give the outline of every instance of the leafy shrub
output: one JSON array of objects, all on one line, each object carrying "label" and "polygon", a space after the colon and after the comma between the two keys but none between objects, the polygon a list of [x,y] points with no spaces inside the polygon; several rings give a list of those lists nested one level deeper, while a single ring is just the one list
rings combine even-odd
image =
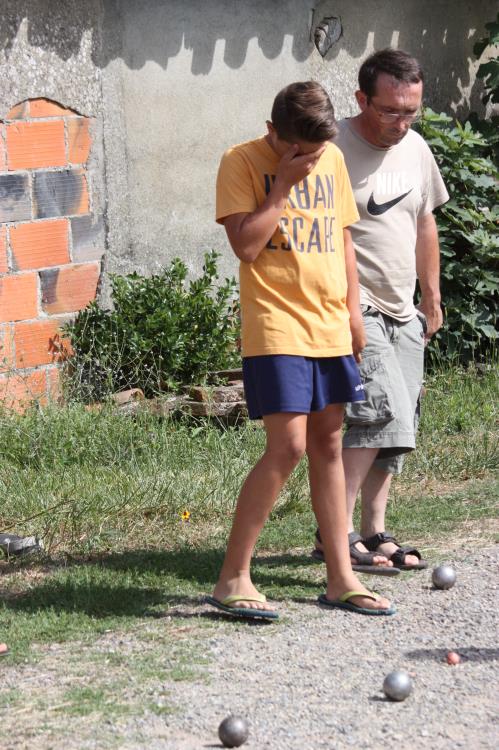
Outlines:
[{"label": "leafy shrub", "polygon": [[[477,77],[483,80],[485,91],[482,101],[485,103],[499,103],[499,57],[496,55],[480,65],[477,71]],[[475,55],[478,59],[487,48],[496,49],[499,44],[499,12],[495,20],[484,25],[488,32],[486,36],[476,42],[473,49]]]},{"label": "leafy shrub", "polygon": [[499,210],[498,171],[491,160],[485,154],[489,145],[486,139],[474,130],[469,122],[463,125],[444,114],[438,114],[427,108],[419,127],[420,131],[432,150],[450,195],[450,201],[436,212],[442,260],[441,277],[442,302],[445,315],[444,326],[431,342],[430,351],[434,356],[438,353],[450,358],[457,357],[464,361],[484,355],[492,349],[497,335],[498,256],[499,244],[497,225]]},{"label": "leafy shrub", "polygon": [[[479,59],[485,50],[496,54],[488,55],[487,60],[479,65],[476,76],[483,81],[484,91],[481,101],[485,104],[499,104],[499,56],[497,52],[499,45],[499,12],[495,21],[485,24],[488,34],[476,42],[473,49],[474,54]],[[470,121],[474,129],[479,131],[487,140],[489,154],[495,163],[499,167],[499,116],[493,114],[490,118],[480,119],[476,113],[471,113]]]},{"label": "leafy shrub", "polygon": [[103,310],[94,302],[78,314],[75,320],[66,327],[74,353],[70,361],[70,383],[77,386],[77,396],[88,401],[102,398],[112,392],[128,388],[139,387],[149,396],[162,391],[174,389],[180,384],[203,381],[208,372],[236,365],[240,361],[237,345],[239,330],[238,304],[234,300],[236,279],[227,279],[216,289],[218,254],[213,251],[205,255],[202,276],[187,283],[187,267],[178,257],[160,274],[147,277],[134,273],[125,276],[111,275],[113,310]]}]

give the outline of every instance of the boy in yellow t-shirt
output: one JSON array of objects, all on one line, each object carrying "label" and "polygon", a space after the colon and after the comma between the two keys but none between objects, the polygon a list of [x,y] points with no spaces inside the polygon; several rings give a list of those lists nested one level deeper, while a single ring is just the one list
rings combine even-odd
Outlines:
[{"label": "boy in yellow t-shirt", "polygon": [[348,546],[345,491],[341,441],[344,403],[365,399],[356,363],[365,342],[360,306],[355,257],[348,226],[359,219],[341,152],[329,141],[335,134],[334,110],[326,92],[317,82],[293,83],[276,95],[266,136],[228,149],[222,158],[217,181],[217,221],[223,224],[234,252],[240,260],[243,372],[250,418],[263,418],[267,441],[265,452],[246,479],[242,487],[220,577],[208,602],[225,612],[244,617],[278,618],[278,613],[254,587],[250,575],[250,561],[257,538],[285,482],[306,451],[308,457],[311,498],[323,542],[328,576],[327,591],[318,598],[322,604],[376,616],[395,613],[388,601],[364,589],[352,571]]}]

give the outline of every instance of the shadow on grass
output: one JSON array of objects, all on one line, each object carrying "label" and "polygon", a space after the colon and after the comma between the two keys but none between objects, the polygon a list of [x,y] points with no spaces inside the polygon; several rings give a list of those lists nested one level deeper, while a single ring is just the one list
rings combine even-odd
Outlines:
[{"label": "shadow on grass", "polygon": [[[203,605],[204,594],[212,591],[223,559],[224,549],[199,550],[187,548],[175,551],[161,551],[139,550],[62,563],[51,565],[46,576],[30,583],[30,589],[1,597],[4,611],[38,613],[47,610],[57,613],[80,613],[94,618],[119,617],[134,617],[189,616],[193,607]],[[300,576],[296,569],[313,563],[307,555],[279,555],[254,559],[253,578],[256,585],[275,590],[272,600],[302,599],[304,591],[317,589],[317,583]],[[188,608],[173,613],[170,608]],[[297,597],[292,596],[298,589],[302,593]]]}]

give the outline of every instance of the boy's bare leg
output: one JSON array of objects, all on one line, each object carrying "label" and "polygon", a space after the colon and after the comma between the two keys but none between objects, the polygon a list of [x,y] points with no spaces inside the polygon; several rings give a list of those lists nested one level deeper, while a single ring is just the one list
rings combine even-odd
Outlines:
[{"label": "boy's bare leg", "polygon": [[[221,601],[228,596],[236,594],[254,596],[258,593],[251,580],[250,573],[250,566],[253,550],[259,535],[282,488],[291,473],[305,452],[307,415],[283,413],[266,416],[263,419],[266,430],[267,443],[265,453],[252,470],[243,484],[238,500],[232,527],[221,572],[213,593],[214,598]],[[243,599],[233,602],[233,606],[255,608],[255,602],[247,601]],[[276,609],[267,603],[258,604],[259,609]]]},{"label": "boy's bare leg", "polygon": [[[342,440],[343,404],[334,404],[321,411],[312,413],[308,418],[307,441],[307,453],[309,461],[309,474],[312,504],[319,526],[325,554],[328,581],[326,594],[327,598],[332,600],[351,590],[367,591],[352,570],[348,545],[348,532],[345,481],[342,458]],[[391,603],[385,598],[375,601],[366,597],[359,596],[352,599],[352,603],[362,607],[376,609],[387,609]]]},{"label": "boy's bare leg", "polygon": [[[386,530],[385,523],[385,515],[392,478],[392,474],[379,469],[375,466],[372,466],[365,479],[362,486],[361,532],[364,539]],[[390,541],[381,545],[379,549],[380,553],[390,556],[397,550],[397,546]],[[408,565],[415,565],[419,564],[419,558],[413,555],[407,555],[404,562]]]}]

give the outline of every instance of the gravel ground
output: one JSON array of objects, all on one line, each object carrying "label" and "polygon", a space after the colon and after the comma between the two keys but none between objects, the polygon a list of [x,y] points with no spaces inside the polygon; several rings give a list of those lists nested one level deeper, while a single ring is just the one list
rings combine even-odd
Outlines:
[{"label": "gravel ground", "polygon": [[[250,624],[234,622],[204,606],[176,610],[178,617],[189,618],[209,659],[199,669],[199,679],[162,685],[177,711],[159,717],[151,713],[106,720],[101,732],[80,733],[76,718],[70,735],[39,735],[35,729],[30,739],[21,726],[28,717],[11,716],[19,731],[17,737],[10,733],[11,743],[0,743],[2,749],[33,747],[55,750],[99,750],[113,746],[125,750],[192,750],[222,747],[217,736],[218,723],[231,712],[248,718],[251,736],[244,747],[250,750],[338,750],[355,747],[366,749],[399,747],[437,750],[495,748],[499,747],[499,722],[497,690],[499,664],[497,595],[499,551],[499,545],[448,560],[456,568],[458,579],[453,589],[439,592],[431,587],[431,570],[391,578],[365,577],[365,582],[393,598],[399,611],[394,617],[373,618],[320,608],[311,600],[280,604],[281,620],[277,623]],[[13,668],[3,677],[11,684],[28,690],[30,681],[53,682],[69,662],[67,645],[55,646],[38,665]],[[394,669],[405,669],[413,676],[413,693],[403,704],[386,700],[381,689],[384,676]],[[120,641],[112,633],[93,646],[97,649],[120,648],[122,653],[134,647],[133,634]],[[461,654],[461,664],[450,667],[444,658],[450,649]],[[196,623],[206,623],[209,618],[210,628],[198,630]],[[115,745],[108,740],[114,732]]]},{"label": "gravel ground", "polygon": [[[182,710],[170,718],[170,731],[183,733],[158,747],[167,749],[218,747],[216,730],[220,720],[231,711],[249,719],[251,734],[245,747],[253,749],[292,750],[396,747],[442,749],[499,747],[499,705],[497,689],[499,671],[498,584],[499,545],[453,562],[459,579],[450,591],[433,590],[430,570],[392,578],[366,577],[366,581],[393,598],[399,611],[392,617],[374,618],[317,608],[312,602],[289,604],[280,608],[284,619],[277,624],[226,628],[208,639],[207,648],[214,658],[208,669],[210,679],[207,685],[185,684],[178,687],[177,697]],[[388,702],[380,689],[385,675],[395,669],[405,669],[413,676],[414,690],[405,703]],[[448,650],[455,650],[461,655],[461,664],[450,667],[445,660]]]}]

